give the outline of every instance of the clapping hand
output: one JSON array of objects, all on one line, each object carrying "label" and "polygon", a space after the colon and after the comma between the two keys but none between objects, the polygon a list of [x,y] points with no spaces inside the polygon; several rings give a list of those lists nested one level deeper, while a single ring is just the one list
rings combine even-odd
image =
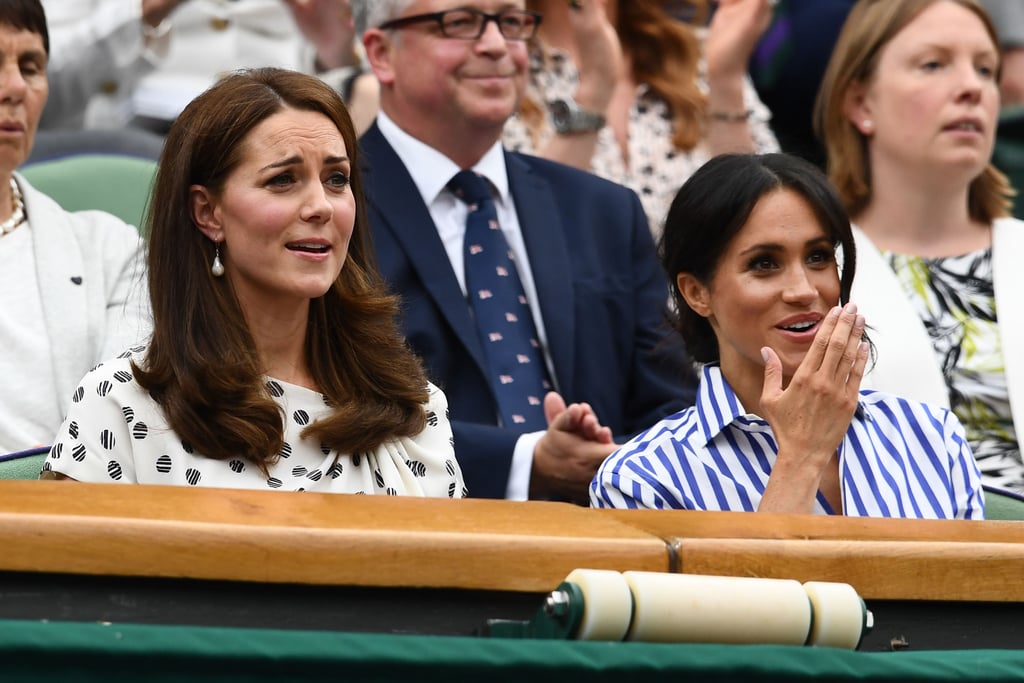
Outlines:
[{"label": "clapping hand", "polygon": [[349,0],[282,0],[291,11],[297,26],[316,51],[318,69],[325,70],[346,66],[354,66],[359,62],[355,49],[356,37]]},{"label": "clapping hand", "polygon": [[708,73],[710,79],[740,77],[746,73],[748,63],[758,41],[770,24],[772,16],[772,3],[768,0],[719,0],[708,29],[705,46]]},{"label": "clapping hand", "polygon": [[549,392],[544,399],[545,415],[549,424],[547,431],[535,447],[530,489],[530,498],[544,497],[567,500],[586,505],[589,500],[589,485],[600,465],[617,447],[612,438],[611,430],[601,424],[590,405],[586,403],[574,403],[567,406],[559,393]]},{"label": "clapping hand", "polygon": [[604,112],[610,102],[616,85],[621,77],[623,66],[622,48],[615,28],[608,19],[605,6],[607,0],[582,0],[570,6],[570,18],[578,59],[579,87],[576,94],[577,101],[586,108],[593,111]]}]

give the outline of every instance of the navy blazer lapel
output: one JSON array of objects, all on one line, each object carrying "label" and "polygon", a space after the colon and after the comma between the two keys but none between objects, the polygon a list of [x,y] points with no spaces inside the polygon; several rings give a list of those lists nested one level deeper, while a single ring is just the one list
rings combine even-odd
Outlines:
[{"label": "navy blazer lapel", "polygon": [[386,225],[374,228],[389,230],[401,246],[430,296],[481,369],[485,367],[482,347],[464,295],[452,270],[450,261],[434,225],[432,218],[403,162],[374,123],[360,139],[361,165],[368,203],[383,218]]},{"label": "navy blazer lapel", "polygon": [[574,290],[571,275],[571,259],[553,189],[548,182],[534,174],[526,162],[516,155],[505,152],[510,188],[527,251],[533,278],[535,284],[547,339],[548,350],[554,366],[559,389],[563,394],[570,392],[574,381]]}]

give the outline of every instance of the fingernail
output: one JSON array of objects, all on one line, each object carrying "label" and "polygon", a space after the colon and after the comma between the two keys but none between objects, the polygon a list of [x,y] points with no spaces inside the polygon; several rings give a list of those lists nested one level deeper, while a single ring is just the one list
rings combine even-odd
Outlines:
[{"label": "fingernail", "polygon": [[765,362],[768,362],[770,359],[770,355],[767,347],[762,347],[761,352],[762,357]]},{"label": "fingernail", "polygon": [[857,308],[856,304],[852,302],[848,302],[843,309],[850,314],[854,314],[857,312]]},{"label": "fingernail", "polygon": [[855,321],[855,327],[858,329],[863,329],[866,324],[865,316],[858,314]]},{"label": "fingernail", "polygon": [[867,342],[861,341],[858,346],[858,353],[861,355],[867,355],[869,351],[869,345]]},{"label": "fingernail", "polygon": [[839,306],[834,306],[830,311],[830,316],[834,317],[838,317],[843,309]]}]

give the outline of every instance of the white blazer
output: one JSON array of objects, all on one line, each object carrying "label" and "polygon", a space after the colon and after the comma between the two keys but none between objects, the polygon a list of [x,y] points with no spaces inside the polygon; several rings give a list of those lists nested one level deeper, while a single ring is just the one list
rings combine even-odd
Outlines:
[{"label": "white blazer", "polygon": [[[857,268],[851,298],[865,316],[869,327],[868,333],[877,348],[877,362],[865,377],[862,386],[948,407],[949,393],[937,362],[933,346],[924,325],[888,263],[866,235],[854,225],[854,233],[857,250]],[[1001,218],[993,223],[993,273],[997,318],[1013,421],[1019,434],[1024,434],[1024,298],[1020,294],[1024,289],[1024,270],[1018,261],[1024,252],[1024,222],[1014,218]]]},{"label": "white blazer", "polygon": [[53,371],[56,383],[56,398],[62,415],[66,413],[72,394],[85,374],[96,364],[148,339],[151,329],[147,280],[145,276],[144,243],[136,228],[105,212],[99,211],[67,212],[48,196],[35,189],[21,176],[16,174],[16,180],[23,193],[26,213],[34,236],[34,258],[43,316],[51,345]]}]

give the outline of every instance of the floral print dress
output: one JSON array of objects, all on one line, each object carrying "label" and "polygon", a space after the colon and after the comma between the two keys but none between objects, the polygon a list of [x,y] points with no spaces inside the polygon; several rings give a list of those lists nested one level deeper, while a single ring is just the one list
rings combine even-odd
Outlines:
[{"label": "floral print dress", "polygon": [[[591,161],[591,171],[597,175],[631,188],[639,195],[654,238],[659,239],[671,203],[682,184],[712,156],[702,141],[692,150],[680,150],[672,143],[672,118],[667,103],[641,83],[629,115],[628,130],[629,161],[627,165],[612,129],[607,126],[598,132],[597,146]],[[579,81],[578,69],[565,50],[547,49],[546,54],[532,50],[530,65],[530,96],[541,106],[576,91]],[[532,131],[524,120],[517,116],[506,121],[502,141],[508,149],[535,155],[555,134],[550,114],[546,110],[540,130]],[[752,112],[749,121],[756,153],[778,152],[779,144],[769,125],[770,112],[760,100],[748,77],[744,83],[746,108]],[[707,93],[702,62],[699,87]]]},{"label": "floral print dress", "polygon": [[986,483],[1024,492],[1024,469],[1017,435],[1012,418],[1004,365],[1004,353],[997,324],[993,281],[992,252],[991,247],[964,255],[939,258],[927,258],[889,253],[885,256],[922,319],[930,337],[949,392],[951,408],[965,426],[969,441]]}]

